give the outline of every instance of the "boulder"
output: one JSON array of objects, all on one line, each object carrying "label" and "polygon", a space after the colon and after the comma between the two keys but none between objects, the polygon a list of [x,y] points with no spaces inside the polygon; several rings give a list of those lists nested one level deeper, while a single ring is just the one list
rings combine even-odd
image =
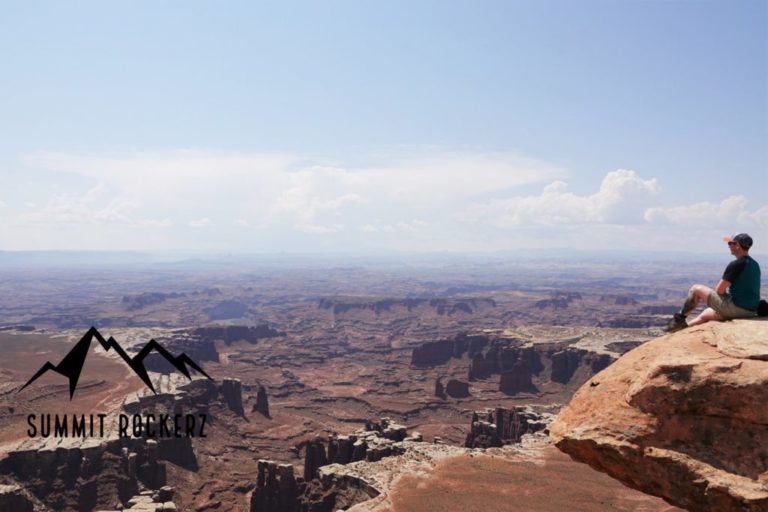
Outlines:
[{"label": "boulder", "polygon": [[677,506],[696,511],[768,511],[768,397],[768,322],[753,320],[737,320],[722,323],[712,322],[649,341],[624,355],[616,362],[584,384],[550,427],[550,433],[557,446],[572,457],[610,475],[629,486],[660,497]]}]

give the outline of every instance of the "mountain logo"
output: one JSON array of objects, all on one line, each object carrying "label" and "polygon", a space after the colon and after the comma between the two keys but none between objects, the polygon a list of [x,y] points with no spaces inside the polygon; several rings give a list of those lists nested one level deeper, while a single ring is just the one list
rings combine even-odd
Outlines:
[{"label": "mountain logo", "polygon": [[213,380],[202,368],[184,353],[174,356],[152,338],[135,356],[130,357],[112,336],[106,340],[93,325],[62,360],[55,366],[49,360],[18,391],[21,391],[50,370],[55,372],[69,379],[70,400],[72,399],[93,338],[95,337],[106,351],[113,349],[148,387],[153,393],[157,394],[142,361],[154,350],[191,381],[190,368],[195,370],[209,379]]}]

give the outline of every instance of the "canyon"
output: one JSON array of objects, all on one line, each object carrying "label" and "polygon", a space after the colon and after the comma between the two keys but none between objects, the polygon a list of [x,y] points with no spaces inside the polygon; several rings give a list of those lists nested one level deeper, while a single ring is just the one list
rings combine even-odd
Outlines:
[{"label": "canyon", "polygon": [[[618,278],[615,262],[531,262],[436,263],[249,263],[132,269],[32,269],[0,275],[0,376],[0,505],[20,510],[222,510],[245,511],[427,510],[413,485],[427,489],[460,488],[490,510],[513,510],[501,496],[530,489],[531,510],[554,510],[569,499],[595,511],[600,503],[624,510],[677,510],[647,487],[632,489],[559,453],[547,435],[554,419],[580,388],[662,333],[660,328],[680,297],[682,284],[712,270],[706,262],[661,278],[653,262],[636,262],[631,274]],[[26,434],[28,414],[87,414],[130,415],[190,414],[207,416],[206,436],[162,439],[125,439],[114,428],[98,439],[30,439]],[[93,346],[71,402],[65,377],[49,372],[24,390],[18,390],[46,360],[58,363],[91,326],[116,340],[130,354],[136,354],[152,339],[174,356],[184,354],[202,367],[211,380],[192,370],[188,379],[155,352],[143,359],[157,393],[151,391],[114,353]],[[490,478],[490,470],[508,475],[504,482]],[[554,485],[568,480],[578,472],[579,483]]]}]

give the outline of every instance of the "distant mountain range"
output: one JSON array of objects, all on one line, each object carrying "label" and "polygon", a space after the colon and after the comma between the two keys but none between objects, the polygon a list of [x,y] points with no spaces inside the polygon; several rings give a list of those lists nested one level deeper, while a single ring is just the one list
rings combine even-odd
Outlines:
[{"label": "distant mountain range", "polygon": [[196,363],[184,353],[174,356],[152,338],[135,356],[130,357],[113,337],[105,339],[93,325],[62,360],[55,366],[48,360],[26,384],[18,390],[21,391],[50,370],[55,372],[69,379],[70,400],[73,396],[83,367],[94,336],[106,351],[113,349],[143,381],[153,393],[157,393],[149,377],[143,361],[153,350],[165,359],[175,368],[191,380],[190,367],[211,380],[210,376]]}]

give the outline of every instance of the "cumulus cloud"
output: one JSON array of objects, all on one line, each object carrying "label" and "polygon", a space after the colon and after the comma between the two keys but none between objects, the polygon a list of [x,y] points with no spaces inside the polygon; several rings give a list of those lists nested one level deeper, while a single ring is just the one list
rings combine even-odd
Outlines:
[{"label": "cumulus cloud", "polygon": [[[170,219],[161,220],[146,218],[136,215],[137,205],[132,201],[122,197],[115,197],[107,198],[108,190],[105,184],[100,182],[80,195],[66,194],[57,194],[50,198],[41,208],[21,214],[15,218],[15,223],[22,226],[39,225],[55,227],[70,227],[80,225],[111,224],[123,224],[137,226],[162,226],[169,225]],[[33,208],[37,205],[33,203],[26,206]]]},{"label": "cumulus cloud", "polygon": [[603,223],[642,223],[644,213],[650,199],[660,192],[660,188],[656,179],[643,179],[631,170],[617,170],[608,173],[603,180],[598,191],[590,195],[578,195],[570,192],[566,183],[562,181],[555,181],[545,187],[540,195],[530,196],[515,196],[472,205],[467,211],[469,217],[480,218],[498,227],[505,228],[526,225],[549,225]]},{"label": "cumulus cloud", "polygon": [[[546,247],[584,247],[586,241],[630,248],[657,247],[665,240],[680,240],[680,225],[690,228],[684,231],[716,240],[724,233],[768,224],[768,206],[750,206],[745,196],[732,196],[719,201],[669,206],[673,198],[663,194],[658,180],[624,168],[608,172],[591,190],[556,165],[510,153],[459,151],[430,148],[367,156],[356,161],[336,162],[283,153],[233,153],[210,151],[179,151],[121,154],[78,154],[38,153],[25,160],[31,172],[41,168],[51,186],[49,196],[38,190],[4,209],[0,235],[7,247],[64,248],[85,247],[109,239],[113,249],[180,249],[310,251],[320,248],[354,250],[362,247],[412,250],[504,250],[530,244]],[[539,184],[540,192],[523,194],[519,190]],[[700,233],[700,225],[715,226],[714,233]]]},{"label": "cumulus cloud", "polygon": [[695,226],[703,224],[725,227],[742,226],[751,226],[768,227],[768,206],[764,206],[753,211],[748,208],[749,202],[744,195],[731,195],[718,203],[708,202],[701,202],[690,205],[664,208],[660,207],[649,208],[645,213],[645,221],[656,224],[666,224],[684,226]]}]

